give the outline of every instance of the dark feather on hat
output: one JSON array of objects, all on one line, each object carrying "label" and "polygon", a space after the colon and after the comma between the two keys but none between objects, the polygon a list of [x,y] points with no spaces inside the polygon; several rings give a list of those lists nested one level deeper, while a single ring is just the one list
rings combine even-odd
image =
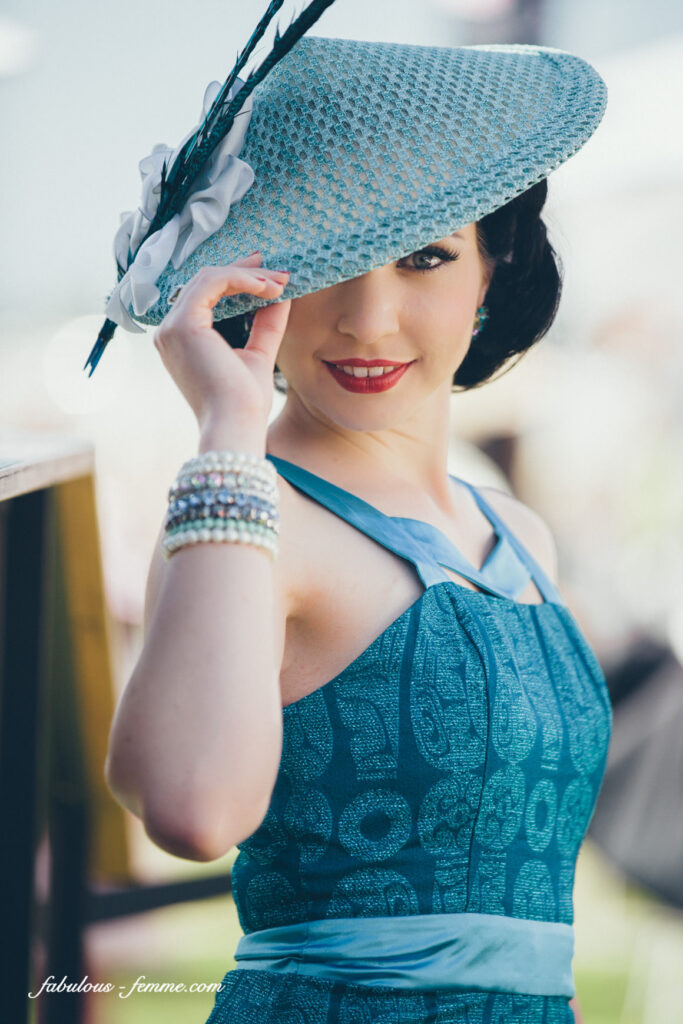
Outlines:
[{"label": "dark feather on hat", "polygon": [[[168,170],[165,163],[162,170],[160,199],[156,213],[140,245],[155,232],[163,228],[174,215],[182,209],[192,189],[193,184],[218,145],[230,130],[245,101],[257,86],[319,18],[335,0],[312,0],[291,23],[283,34],[277,26],[272,49],[250,73],[238,92],[228,101],[228,94],[258,43],[263,37],[271,21],[283,5],[284,0],[273,0],[244,48],[198,129],[187,141]],[[83,368],[90,366],[90,377],[118,326],[107,317]],[[125,269],[118,265],[118,281],[123,277]],[[134,253],[128,266],[136,257]]]}]

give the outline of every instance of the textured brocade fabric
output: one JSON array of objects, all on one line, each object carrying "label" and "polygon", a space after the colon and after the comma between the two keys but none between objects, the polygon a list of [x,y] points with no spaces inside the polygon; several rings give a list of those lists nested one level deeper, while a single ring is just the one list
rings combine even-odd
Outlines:
[{"label": "textured brocade fabric", "polygon": [[574,1024],[574,1015],[566,998],[483,992],[454,992],[438,990],[417,993],[337,983],[294,975],[280,975],[270,972],[233,970],[225,975],[223,991],[217,995],[216,1006],[207,1024],[322,1024]]},{"label": "textured brocade fabric", "polygon": [[[257,831],[243,843],[233,869],[233,893],[244,933],[310,919],[474,912],[572,924],[575,862],[594,809],[605,767],[613,715],[603,673],[566,606],[552,602],[531,605],[483,594],[447,581],[432,585],[336,678],[285,709],[281,765],[267,816]],[[229,970],[207,1024],[333,1024],[571,1024],[574,1018],[567,998],[478,991],[406,991],[256,970]]]}]

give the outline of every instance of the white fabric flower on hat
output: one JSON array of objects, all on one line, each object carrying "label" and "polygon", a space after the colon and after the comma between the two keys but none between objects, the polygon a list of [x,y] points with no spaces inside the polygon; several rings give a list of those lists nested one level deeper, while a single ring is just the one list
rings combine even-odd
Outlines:
[{"label": "white fabric flower on hat", "polygon": [[[114,252],[119,265],[128,269],[110,295],[106,310],[107,317],[129,331],[143,334],[143,329],[130,316],[128,309],[131,305],[136,315],[142,315],[158,301],[160,293],[155,283],[170,261],[177,271],[195,249],[223,225],[233,204],[242,198],[254,182],[255,175],[250,165],[239,158],[251,117],[253,103],[251,94],[236,116],[230,130],[215,150],[198,177],[183,209],[140,245],[158,208],[160,198],[162,169],[165,160],[168,173],[178,153],[204,120],[222,85],[214,80],[206,88],[200,122],[183,139],[174,150],[164,144],[155,145],[150,154],[138,163],[142,184],[141,204],[137,210],[121,214],[121,223],[114,240]],[[241,88],[243,83],[238,77],[228,93],[228,102]],[[129,252],[137,254],[129,266]]]}]

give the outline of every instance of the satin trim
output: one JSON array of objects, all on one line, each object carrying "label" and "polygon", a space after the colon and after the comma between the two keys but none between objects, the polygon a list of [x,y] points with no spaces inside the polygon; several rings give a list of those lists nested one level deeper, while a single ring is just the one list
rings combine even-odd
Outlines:
[{"label": "satin trim", "polygon": [[455,582],[442,570],[443,566],[456,572],[490,594],[516,600],[532,578],[546,601],[553,600],[562,605],[562,598],[530,555],[472,485],[451,474],[451,478],[471,491],[481,510],[492,526],[498,541],[480,569],[476,569],[461,553],[443,532],[431,524],[413,518],[387,515],[354,494],[295,464],[270,453],[265,456],[289,482],[365,534],[414,565],[425,588],[444,581]]},{"label": "satin trim", "polygon": [[475,913],[447,913],[388,917],[324,919],[264,929],[245,934],[239,941],[235,953],[237,969],[267,969],[350,983],[418,990],[480,990],[537,995],[574,997],[575,991],[572,967],[574,948],[573,925]]}]

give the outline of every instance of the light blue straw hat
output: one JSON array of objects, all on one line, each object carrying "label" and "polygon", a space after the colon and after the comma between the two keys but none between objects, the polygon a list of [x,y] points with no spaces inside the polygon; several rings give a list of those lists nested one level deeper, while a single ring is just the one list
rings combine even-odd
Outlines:
[{"label": "light blue straw hat", "polygon": [[[213,207],[215,222],[194,215],[176,230],[157,264],[150,258],[151,279],[126,289],[126,275],[108,305],[106,314],[129,330],[140,330],[137,324],[158,325],[169,311],[169,299],[205,265],[225,265],[260,249],[265,267],[290,270],[291,278],[278,301],[302,296],[357,276],[405,256],[489,214],[549,174],[581,148],[598,126],[606,108],[607,85],[588,61],[562,50],[532,45],[493,44],[450,48],[315,37],[301,38],[254,88],[243,110],[239,134],[234,126],[224,156],[231,185],[223,192],[223,206],[213,200],[211,181],[204,180],[205,211]],[[253,311],[269,301],[244,294],[221,298],[214,310],[214,321]],[[120,276],[125,272],[130,224],[117,248]],[[146,244],[152,252],[158,231]],[[205,97],[205,114],[212,91],[210,86]]]}]

